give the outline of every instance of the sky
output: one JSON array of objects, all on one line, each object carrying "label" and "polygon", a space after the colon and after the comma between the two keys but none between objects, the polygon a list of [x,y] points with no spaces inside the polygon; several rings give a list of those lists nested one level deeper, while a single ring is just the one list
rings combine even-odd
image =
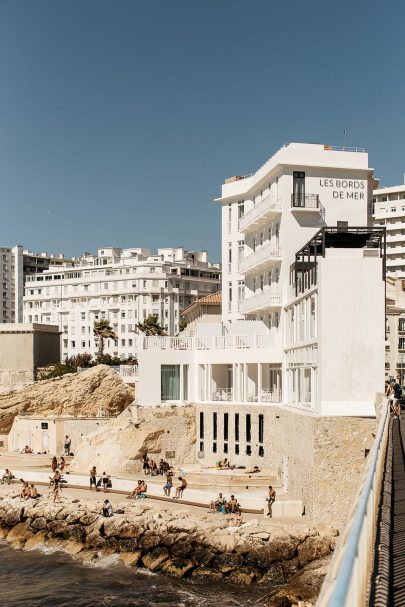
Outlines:
[{"label": "sky", "polygon": [[22,244],[33,250],[78,255],[104,246],[143,247],[183,246],[193,250],[207,249],[211,260],[220,261],[220,207],[212,200],[220,194],[221,183],[228,176],[253,172],[285,142],[296,141],[343,145],[346,128],[347,145],[365,147],[382,185],[402,184],[405,170],[405,49],[404,40],[405,2],[349,0],[329,1],[213,0],[0,0],[0,245]]}]

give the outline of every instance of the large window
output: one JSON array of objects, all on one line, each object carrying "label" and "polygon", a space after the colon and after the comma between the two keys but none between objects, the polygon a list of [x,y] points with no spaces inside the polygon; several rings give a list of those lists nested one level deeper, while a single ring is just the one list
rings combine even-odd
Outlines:
[{"label": "large window", "polygon": [[180,365],[161,365],[161,400],[164,401],[176,400],[180,400]]}]

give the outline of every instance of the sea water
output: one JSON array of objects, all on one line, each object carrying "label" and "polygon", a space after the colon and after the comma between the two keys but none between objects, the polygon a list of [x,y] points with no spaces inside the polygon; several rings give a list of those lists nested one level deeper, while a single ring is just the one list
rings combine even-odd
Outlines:
[{"label": "sea water", "polygon": [[93,564],[86,565],[80,564],[64,553],[43,550],[26,552],[13,550],[4,543],[0,543],[0,607],[121,607],[240,607],[266,604],[265,598],[269,590],[258,586],[236,587],[229,584],[195,583],[191,581],[177,580],[158,574],[154,574],[142,569],[127,567],[119,563],[117,557],[113,556],[103,558]]}]

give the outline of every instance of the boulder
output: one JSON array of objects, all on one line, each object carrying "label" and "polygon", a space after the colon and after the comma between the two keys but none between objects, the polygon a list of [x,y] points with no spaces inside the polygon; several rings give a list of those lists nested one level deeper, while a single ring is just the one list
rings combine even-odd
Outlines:
[{"label": "boulder", "polygon": [[31,526],[34,530],[39,531],[43,530],[48,528],[47,522],[45,518],[46,517],[41,516],[31,521]]},{"label": "boulder", "polygon": [[25,542],[23,549],[26,551],[35,550],[42,546],[46,544],[47,531],[45,530],[41,530],[36,533]]},{"label": "boulder", "polygon": [[8,543],[10,543],[13,548],[19,548],[23,546],[27,540],[33,537],[34,533],[27,522],[16,524],[12,529],[11,529],[6,538]]},{"label": "boulder", "polygon": [[218,582],[222,580],[223,576],[220,572],[212,568],[202,565],[193,571],[192,575],[193,579],[197,579],[199,581],[204,581],[202,582],[209,581]]},{"label": "boulder", "polygon": [[[134,390],[122,381],[118,374],[105,365],[98,365],[79,374],[67,374],[60,378],[38,381],[16,392],[0,395],[0,420],[3,434],[9,432],[15,416],[22,414],[34,414],[43,416],[54,415],[81,415],[85,414],[95,416],[100,408],[108,415],[119,415],[134,399]],[[75,451],[78,446],[74,446]]]},{"label": "boulder", "polygon": [[141,551],[133,551],[135,552],[125,553],[125,552],[120,554],[120,559],[125,565],[130,566],[137,566],[140,560],[141,556]]},{"label": "boulder", "polygon": [[162,572],[173,577],[180,578],[184,577],[191,572],[194,567],[192,561],[185,560],[176,558],[164,562],[161,568]]},{"label": "boulder", "polygon": [[242,564],[243,560],[241,555],[233,553],[228,554],[226,553],[224,554],[220,554],[215,557],[214,564],[215,568],[219,570],[221,573],[225,574],[235,570],[239,568]]},{"label": "boulder", "polygon": [[168,560],[170,555],[168,549],[164,547],[157,547],[147,554],[142,557],[142,564],[146,567],[151,571],[158,571],[163,563]]},{"label": "boulder", "polygon": [[303,543],[298,546],[298,554],[299,564],[301,568],[308,563],[326,556],[331,552],[330,540],[328,537],[314,536],[312,537],[308,537]]}]

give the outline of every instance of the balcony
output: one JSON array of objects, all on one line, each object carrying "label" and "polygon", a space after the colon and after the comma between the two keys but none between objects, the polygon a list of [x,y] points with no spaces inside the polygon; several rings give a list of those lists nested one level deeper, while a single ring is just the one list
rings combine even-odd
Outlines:
[{"label": "balcony", "polygon": [[262,247],[239,262],[239,272],[243,274],[247,274],[253,270],[259,270],[274,263],[281,261],[281,247],[271,243]]},{"label": "balcony", "polygon": [[319,199],[319,194],[291,194],[291,212],[296,213],[317,213],[324,217],[325,212],[324,208]]},{"label": "balcony", "polygon": [[238,311],[242,314],[248,314],[254,312],[258,310],[266,309],[277,308],[281,306],[281,293],[269,290],[244,300],[238,301]]},{"label": "balcony", "polygon": [[269,218],[281,212],[282,209],[281,200],[275,199],[270,196],[267,196],[250,211],[243,216],[239,221],[239,231],[244,232],[251,231],[256,229],[267,222]]},{"label": "balcony", "polygon": [[231,388],[217,388],[211,395],[211,400],[214,401],[232,401],[233,399],[233,389]]},{"label": "balcony", "polygon": [[273,343],[271,335],[267,334],[234,335],[212,336],[190,337],[153,336],[145,337],[138,336],[135,345],[136,348],[147,349],[172,350],[215,350],[238,349],[265,349],[270,347]]}]

